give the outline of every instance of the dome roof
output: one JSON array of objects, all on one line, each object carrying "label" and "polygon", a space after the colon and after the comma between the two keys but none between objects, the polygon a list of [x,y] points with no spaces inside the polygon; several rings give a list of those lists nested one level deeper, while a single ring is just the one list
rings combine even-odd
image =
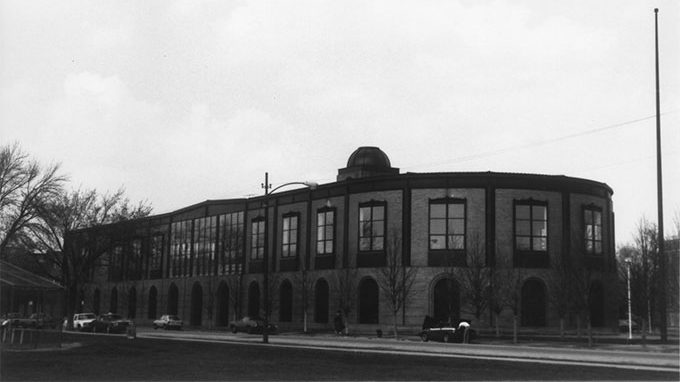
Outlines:
[{"label": "dome roof", "polygon": [[352,153],[348,160],[347,165],[348,168],[353,167],[361,167],[384,168],[391,168],[390,160],[386,154],[378,147],[364,146],[365,147],[360,147]]},{"label": "dome roof", "polygon": [[363,146],[354,151],[348,159],[347,166],[343,169],[339,169],[338,174],[338,181],[349,179],[363,178],[368,177],[388,175],[394,175],[399,173],[399,168],[393,168],[387,155],[379,147]]}]

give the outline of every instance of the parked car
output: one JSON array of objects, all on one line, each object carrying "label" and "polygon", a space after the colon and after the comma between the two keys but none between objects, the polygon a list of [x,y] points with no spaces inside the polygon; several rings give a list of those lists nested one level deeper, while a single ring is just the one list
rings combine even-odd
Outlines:
[{"label": "parked car", "polygon": [[134,325],[132,321],[124,318],[120,315],[112,313],[108,313],[99,316],[93,323],[93,332],[120,333],[126,333],[127,328]]},{"label": "parked car", "polygon": [[92,330],[93,324],[97,317],[94,313],[78,313],[73,315],[73,329],[81,331],[87,331]]},{"label": "parked car", "polygon": [[439,322],[428,316],[426,316],[420,336],[422,341],[426,342],[431,340],[436,341],[464,343],[470,342],[476,338],[476,332],[471,328],[469,320],[459,320],[454,323],[448,322]]},{"label": "parked car", "polygon": [[[231,321],[229,325],[233,333],[241,332],[245,332],[249,334],[262,333],[264,326],[264,320],[259,317],[248,317],[246,316],[239,320]],[[269,323],[267,332],[270,334],[275,334],[277,331],[277,326]]]},{"label": "parked car", "polygon": [[[628,332],[629,328],[629,322],[628,317],[626,317],[618,320],[618,325],[620,332]],[[634,316],[633,316],[631,321],[632,331],[639,331],[640,329],[640,322],[641,322],[638,317]]]},{"label": "parked car", "polygon": [[20,313],[8,313],[2,321],[2,327],[14,327],[29,328],[36,327],[36,320],[22,316]]},{"label": "parked car", "polygon": [[57,327],[57,320],[53,317],[46,313],[33,313],[29,318],[35,322],[35,327],[39,329],[46,328],[53,329]]},{"label": "parked car", "polygon": [[160,328],[165,329],[173,329],[182,330],[183,325],[183,321],[176,315],[162,315],[161,317],[153,322],[153,328],[156,329]]}]

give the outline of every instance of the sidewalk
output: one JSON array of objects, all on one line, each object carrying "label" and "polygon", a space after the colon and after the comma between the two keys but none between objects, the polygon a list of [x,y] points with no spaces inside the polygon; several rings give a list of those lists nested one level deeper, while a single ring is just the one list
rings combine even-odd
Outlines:
[{"label": "sidewalk", "polygon": [[[595,348],[569,346],[568,343],[538,342],[511,344],[495,342],[491,339],[483,338],[472,344],[461,344],[430,342],[422,342],[414,336],[407,336],[402,339],[355,336],[344,337],[327,334],[284,333],[269,336],[269,346],[320,348],[347,351],[386,352],[394,352],[412,355],[465,357],[503,359],[528,362],[573,363],[600,366],[635,368],[659,368],[669,371],[680,371],[680,364],[677,344],[665,345],[650,345],[645,348],[635,345],[624,345],[616,344]],[[219,331],[184,331],[176,332],[141,330],[137,336],[148,338],[171,338],[185,340],[197,340],[256,344],[262,342],[262,335],[235,334]]]}]

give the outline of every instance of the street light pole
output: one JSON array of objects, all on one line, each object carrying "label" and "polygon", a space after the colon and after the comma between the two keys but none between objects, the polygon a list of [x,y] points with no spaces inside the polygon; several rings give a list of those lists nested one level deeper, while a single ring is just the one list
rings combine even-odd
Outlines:
[{"label": "street light pole", "polygon": [[264,303],[263,332],[262,343],[268,343],[268,332],[270,307],[269,284],[269,240],[268,235],[269,217],[269,196],[274,192],[286,186],[293,185],[303,185],[313,190],[319,185],[313,182],[291,182],[280,185],[275,188],[270,190],[271,186],[268,179],[268,172],[265,172],[265,181],[261,186],[265,190],[264,195],[264,237],[263,266],[263,283],[264,293],[263,291]]},{"label": "street light pole", "polygon": [[631,290],[630,271],[631,259],[625,260],[627,269],[627,286],[628,308],[628,337],[629,343],[632,339],[632,319],[631,296]]}]

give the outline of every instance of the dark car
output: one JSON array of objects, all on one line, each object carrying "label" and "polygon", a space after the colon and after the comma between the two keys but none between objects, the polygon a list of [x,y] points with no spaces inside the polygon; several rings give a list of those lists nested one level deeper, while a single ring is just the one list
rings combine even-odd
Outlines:
[{"label": "dark car", "polygon": [[112,313],[108,313],[99,316],[93,323],[92,328],[93,332],[118,333],[125,333],[128,327],[133,325],[132,321],[124,318],[117,314]]},{"label": "dark car", "polygon": [[[262,333],[264,326],[264,320],[259,317],[248,317],[246,316],[239,320],[230,322],[229,325],[233,333],[241,332],[245,332],[249,334]],[[268,326],[268,334],[274,334],[277,330],[277,326],[270,323],[269,322]]]},{"label": "dark car", "polygon": [[49,328],[53,329],[57,327],[57,320],[51,316],[45,313],[35,313],[31,314],[30,319],[35,321],[35,327],[39,329],[44,328]]},{"label": "dark car", "polygon": [[167,329],[173,329],[182,330],[183,325],[183,321],[176,315],[162,315],[161,317],[153,322],[153,328],[156,329],[160,328]]},{"label": "dark car", "polygon": [[437,321],[428,316],[427,316],[423,324],[423,329],[420,334],[422,341],[426,342],[431,340],[435,341],[463,343],[467,343],[476,338],[476,333],[470,326],[470,320],[459,320],[454,323]]},{"label": "dark car", "polygon": [[11,327],[18,328],[16,327],[25,328],[33,328],[37,327],[37,322],[34,318],[30,317],[27,318],[18,313],[8,313],[2,321],[2,327]]}]

